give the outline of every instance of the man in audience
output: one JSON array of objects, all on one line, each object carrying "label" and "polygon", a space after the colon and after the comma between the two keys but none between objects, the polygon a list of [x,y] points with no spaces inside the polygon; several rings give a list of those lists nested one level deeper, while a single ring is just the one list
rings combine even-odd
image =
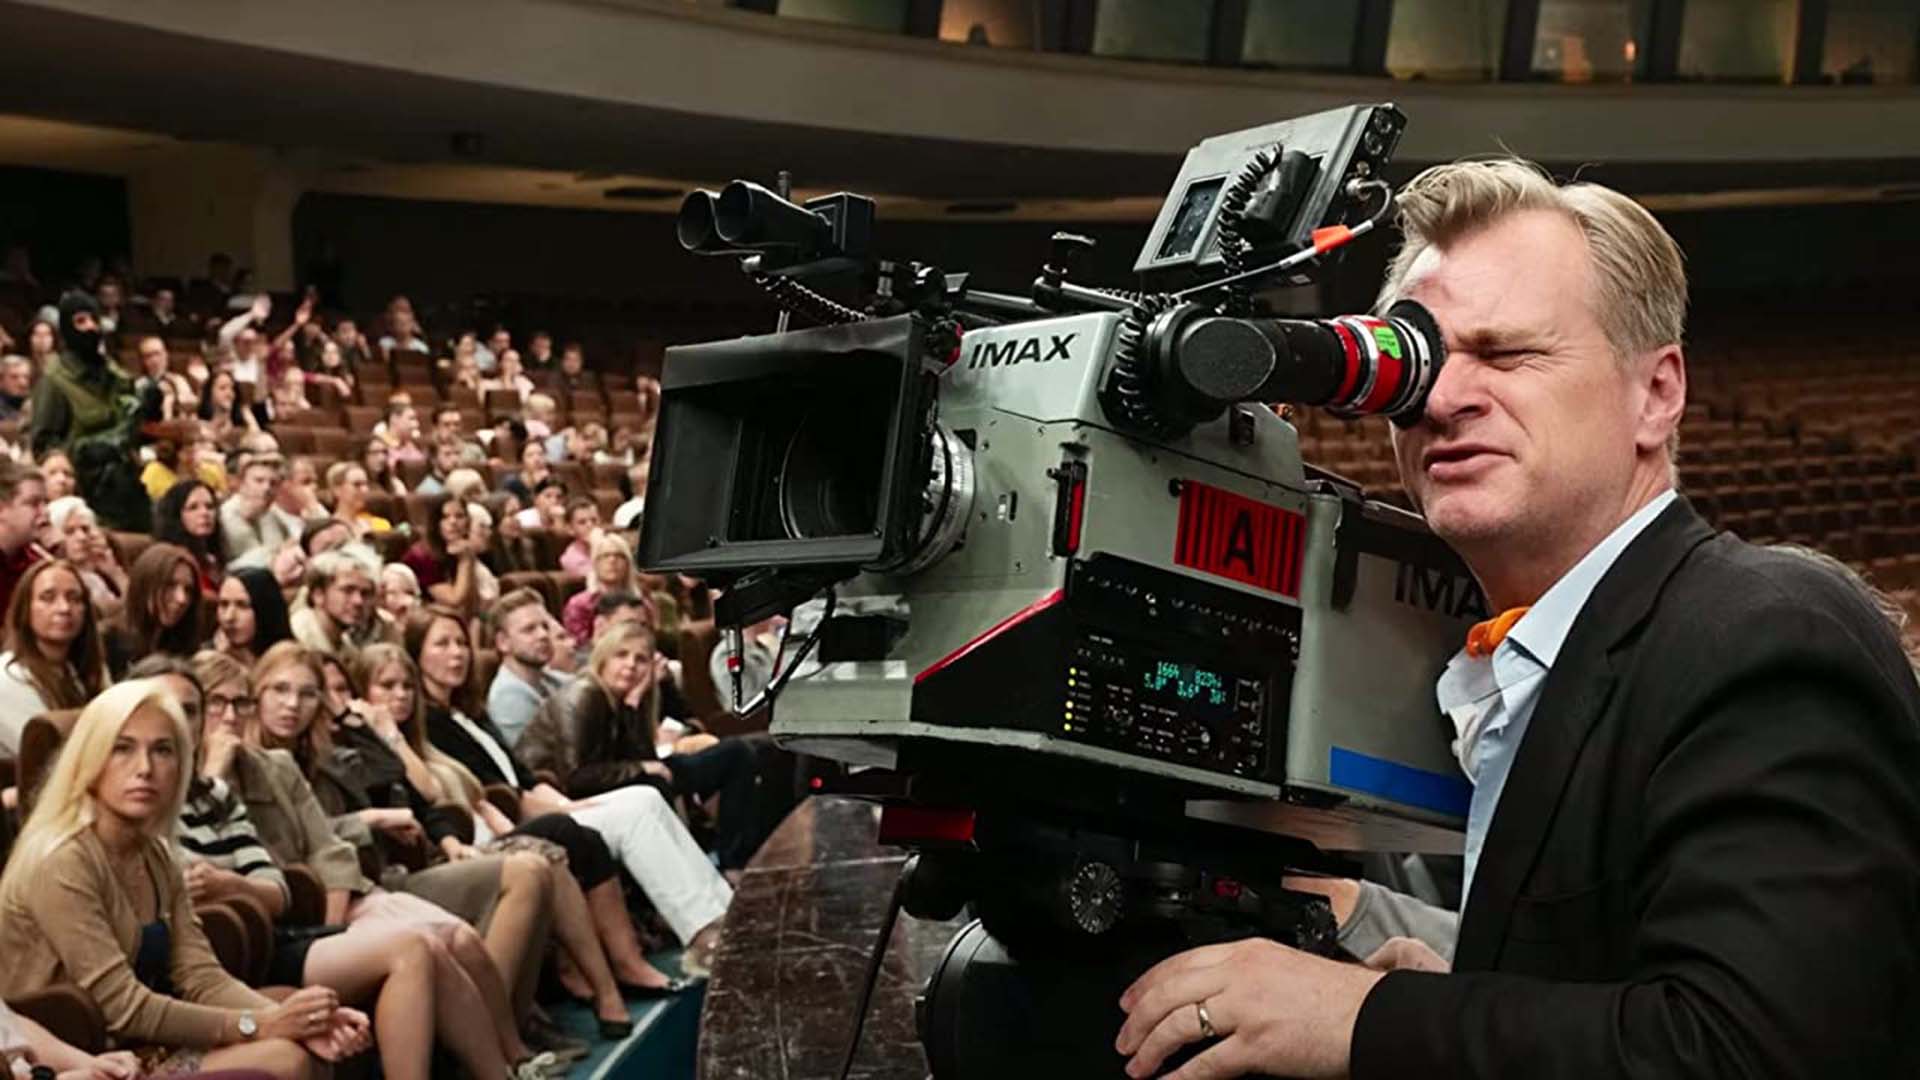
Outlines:
[{"label": "man in audience", "polygon": [[561,389],[569,393],[586,394],[599,394],[600,388],[596,373],[586,370],[582,345],[577,342],[568,342],[561,352],[558,382]]},{"label": "man in audience", "polygon": [[555,361],[554,357],[552,336],[545,330],[535,330],[529,339],[526,361],[527,369],[542,371],[551,369]]},{"label": "man in audience", "polygon": [[464,417],[457,405],[449,403],[442,405],[435,409],[432,415],[432,436],[436,439],[443,437],[450,437],[463,440],[466,434]]},{"label": "man in audience", "polygon": [[31,362],[24,356],[10,355],[0,359],[0,421],[22,421],[28,417],[33,374]]},{"label": "man in audience", "polygon": [[570,679],[547,669],[554,656],[554,644],[549,625],[551,617],[538,593],[524,587],[507,592],[495,604],[490,615],[495,644],[502,661],[487,694],[487,712],[512,746],[516,742],[547,699]]},{"label": "man in audience", "polygon": [[29,567],[45,556],[35,540],[47,527],[47,499],[43,475],[38,468],[0,457],[0,612],[6,611],[19,581]]},{"label": "man in audience", "polygon": [[376,591],[382,568],[378,555],[363,545],[351,543],[313,557],[307,569],[308,604],[292,613],[291,628],[296,639],[311,648],[350,663],[359,650],[381,638],[381,624],[375,616]]},{"label": "man in audience", "polygon": [[176,296],[173,288],[162,286],[153,290],[143,322],[143,330],[164,336],[173,333],[180,318],[176,308]]},{"label": "man in audience", "polygon": [[125,318],[123,308],[125,300],[125,291],[123,283],[117,277],[103,276],[98,283],[95,292],[95,298],[100,308],[99,320],[102,332],[111,342],[123,328]]},{"label": "man in audience", "polygon": [[371,360],[371,351],[366,338],[360,331],[355,320],[349,317],[342,317],[333,325],[332,338],[339,351],[343,365],[350,370],[357,371]]},{"label": "man in audience", "polygon": [[277,454],[242,455],[236,489],[221,505],[219,517],[229,564],[236,567],[249,565],[266,566],[284,544],[298,539],[298,531],[290,530],[287,516],[274,513],[284,474],[284,460]]},{"label": "man in audience", "polygon": [[517,496],[525,503],[533,502],[535,488],[552,476],[544,443],[538,439],[527,437],[519,448],[519,470],[501,477],[500,488]]},{"label": "man in audience", "polygon": [[387,409],[384,432],[381,436],[388,446],[390,458],[395,462],[426,460],[426,453],[419,444],[419,425],[418,414],[409,397],[406,401],[390,401]]},{"label": "man in audience", "polygon": [[265,326],[272,309],[271,297],[263,292],[253,297],[247,309],[225,322],[218,332],[218,343],[232,347],[232,372],[236,381],[259,389],[264,376],[266,353],[270,344],[265,333]]},{"label": "man in audience", "polygon": [[593,499],[585,496],[577,496],[567,501],[565,508],[565,525],[573,539],[559,558],[560,568],[565,572],[586,577],[592,570],[591,550],[594,536],[600,529],[599,509]]},{"label": "man in audience", "polygon": [[31,441],[36,456],[58,447],[67,453],[74,466],[79,494],[86,498],[101,523],[112,529],[143,532],[151,527],[151,503],[140,480],[140,463],[137,457],[139,412],[130,380],[106,357],[93,298],[74,290],[61,299],[59,311],[62,352],[48,364],[32,396]]},{"label": "man in audience", "polygon": [[461,466],[464,443],[458,436],[436,435],[433,440],[428,473],[415,488],[415,494],[429,496],[447,493],[446,481],[449,475]]}]

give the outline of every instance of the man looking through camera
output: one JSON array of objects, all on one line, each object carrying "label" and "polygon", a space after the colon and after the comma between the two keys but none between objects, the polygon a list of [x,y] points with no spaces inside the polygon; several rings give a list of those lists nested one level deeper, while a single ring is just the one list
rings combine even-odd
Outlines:
[{"label": "man looking through camera", "polygon": [[1175,1050],[1217,1037],[1171,1076],[1183,1080],[1261,1073],[1295,1076],[1910,1076],[1920,1045],[1906,1016],[1920,986],[1920,689],[1886,621],[1832,571],[1716,533],[1673,490],[1673,449],[1687,394],[1682,338],[1687,288],[1678,248],[1650,214],[1621,195],[1589,183],[1558,187],[1522,161],[1437,166],[1401,194],[1406,244],[1391,266],[1380,306],[1410,296],[1433,310],[1449,353],[1418,423],[1393,435],[1400,474],[1431,527],[1463,555],[1500,616],[1479,627],[1436,686],[1474,792],[1467,826],[1465,898],[1452,965],[1416,942],[1397,941],[1368,967],[1339,963],[1257,939],[1187,951],[1156,965],[1122,996],[1128,1018],[1115,1043],[1133,1077],[1152,1075]]}]

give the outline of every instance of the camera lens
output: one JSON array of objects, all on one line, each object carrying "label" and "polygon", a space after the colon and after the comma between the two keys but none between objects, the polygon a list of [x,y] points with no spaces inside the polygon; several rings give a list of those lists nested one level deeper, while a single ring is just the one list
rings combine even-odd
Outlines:
[{"label": "camera lens", "polygon": [[709,190],[695,190],[684,199],[676,221],[677,238],[685,250],[692,251],[703,251],[718,245],[715,217],[716,195]]},{"label": "camera lens", "polygon": [[789,445],[780,476],[780,508],[782,523],[789,539],[803,540],[871,534],[877,522],[880,475],[884,453],[885,432],[870,423],[846,416],[815,413],[798,427]]}]

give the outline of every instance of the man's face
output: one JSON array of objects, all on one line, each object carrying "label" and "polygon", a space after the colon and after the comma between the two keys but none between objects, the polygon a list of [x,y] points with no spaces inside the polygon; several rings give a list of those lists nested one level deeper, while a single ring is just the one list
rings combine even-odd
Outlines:
[{"label": "man's face", "polygon": [[605,614],[596,614],[593,625],[593,635],[596,639],[619,624],[629,622],[646,623],[644,607],[637,603],[620,606]]},{"label": "man's face", "polygon": [[437,443],[434,450],[433,466],[436,473],[443,477],[450,473],[459,466],[461,452],[459,447],[450,443]]},{"label": "man's face", "polygon": [[342,319],[336,325],[333,332],[333,340],[343,348],[350,347],[356,343],[357,335],[357,326],[352,320]]},{"label": "man's face", "polygon": [[521,458],[524,470],[533,471],[541,470],[547,463],[544,443],[537,439],[528,442],[523,448]]},{"label": "man's face", "polygon": [[362,572],[350,572],[341,575],[329,583],[321,593],[322,609],[337,625],[357,628],[366,617],[374,592],[372,581]]},{"label": "man's face", "polygon": [[1430,247],[1415,260],[1404,293],[1431,309],[1445,335],[1448,357],[1417,424],[1391,433],[1401,478],[1436,533],[1457,545],[1585,535],[1621,511],[1636,466],[1636,437],[1645,439],[1648,358],[1619,363],[1591,307],[1592,273],[1584,237],[1576,225],[1555,212],[1531,211],[1513,215],[1456,241],[1445,251]]},{"label": "man's face", "polygon": [[39,534],[47,525],[47,498],[44,483],[37,479],[29,479],[18,484],[12,499],[0,503],[0,546],[9,551],[17,551],[21,545]]},{"label": "man's face", "polygon": [[173,291],[169,289],[160,289],[155,291],[151,298],[151,308],[156,315],[169,316],[173,313],[175,305],[175,297]]},{"label": "man's face", "polygon": [[243,359],[249,357],[253,353],[255,346],[259,340],[259,335],[251,329],[243,329],[234,337],[234,349],[236,357]]},{"label": "man's face", "polygon": [[522,662],[537,667],[543,667],[552,659],[552,641],[547,629],[547,620],[545,610],[538,605],[528,604],[514,610],[502,623],[498,635],[498,648],[502,653]]},{"label": "man's face", "polygon": [[168,352],[163,342],[156,338],[146,338],[139,344],[139,356],[142,369],[147,376],[156,378],[166,372],[168,363]]},{"label": "man's face", "polygon": [[119,307],[123,299],[121,288],[117,282],[106,281],[101,283],[98,289],[97,298],[102,307],[110,310]]},{"label": "man's face", "polygon": [[511,339],[509,333],[503,329],[495,332],[489,338],[488,348],[496,357],[508,350],[511,344]]},{"label": "man's face", "polygon": [[535,504],[544,522],[555,523],[564,520],[565,493],[560,487],[548,487],[536,494]]},{"label": "man's face", "polygon": [[406,407],[395,413],[389,421],[389,431],[396,438],[410,439],[417,433],[418,425],[417,412],[411,407]]},{"label": "man's face", "polygon": [[257,511],[265,509],[277,495],[281,480],[280,470],[270,465],[252,465],[245,469],[241,478],[239,492],[246,504]]},{"label": "man's face", "polygon": [[14,397],[24,397],[31,391],[31,366],[25,363],[10,363],[0,368],[0,390]]},{"label": "man's face", "polygon": [[572,375],[580,373],[583,368],[583,355],[580,350],[570,348],[563,353],[561,360],[562,368],[567,374]]},{"label": "man's face", "polygon": [[458,438],[461,434],[463,423],[461,414],[456,410],[442,410],[435,416],[435,436],[440,437]]}]

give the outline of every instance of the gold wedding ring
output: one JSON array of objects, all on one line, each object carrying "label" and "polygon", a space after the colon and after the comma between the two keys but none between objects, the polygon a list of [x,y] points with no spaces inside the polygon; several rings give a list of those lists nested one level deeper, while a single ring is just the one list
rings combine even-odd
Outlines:
[{"label": "gold wedding ring", "polygon": [[1215,1038],[1219,1035],[1212,1022],[1205,1003],[1196,1001],[1195,1006],[1199,1026],[1202,1037],[1209,1039]]}]

